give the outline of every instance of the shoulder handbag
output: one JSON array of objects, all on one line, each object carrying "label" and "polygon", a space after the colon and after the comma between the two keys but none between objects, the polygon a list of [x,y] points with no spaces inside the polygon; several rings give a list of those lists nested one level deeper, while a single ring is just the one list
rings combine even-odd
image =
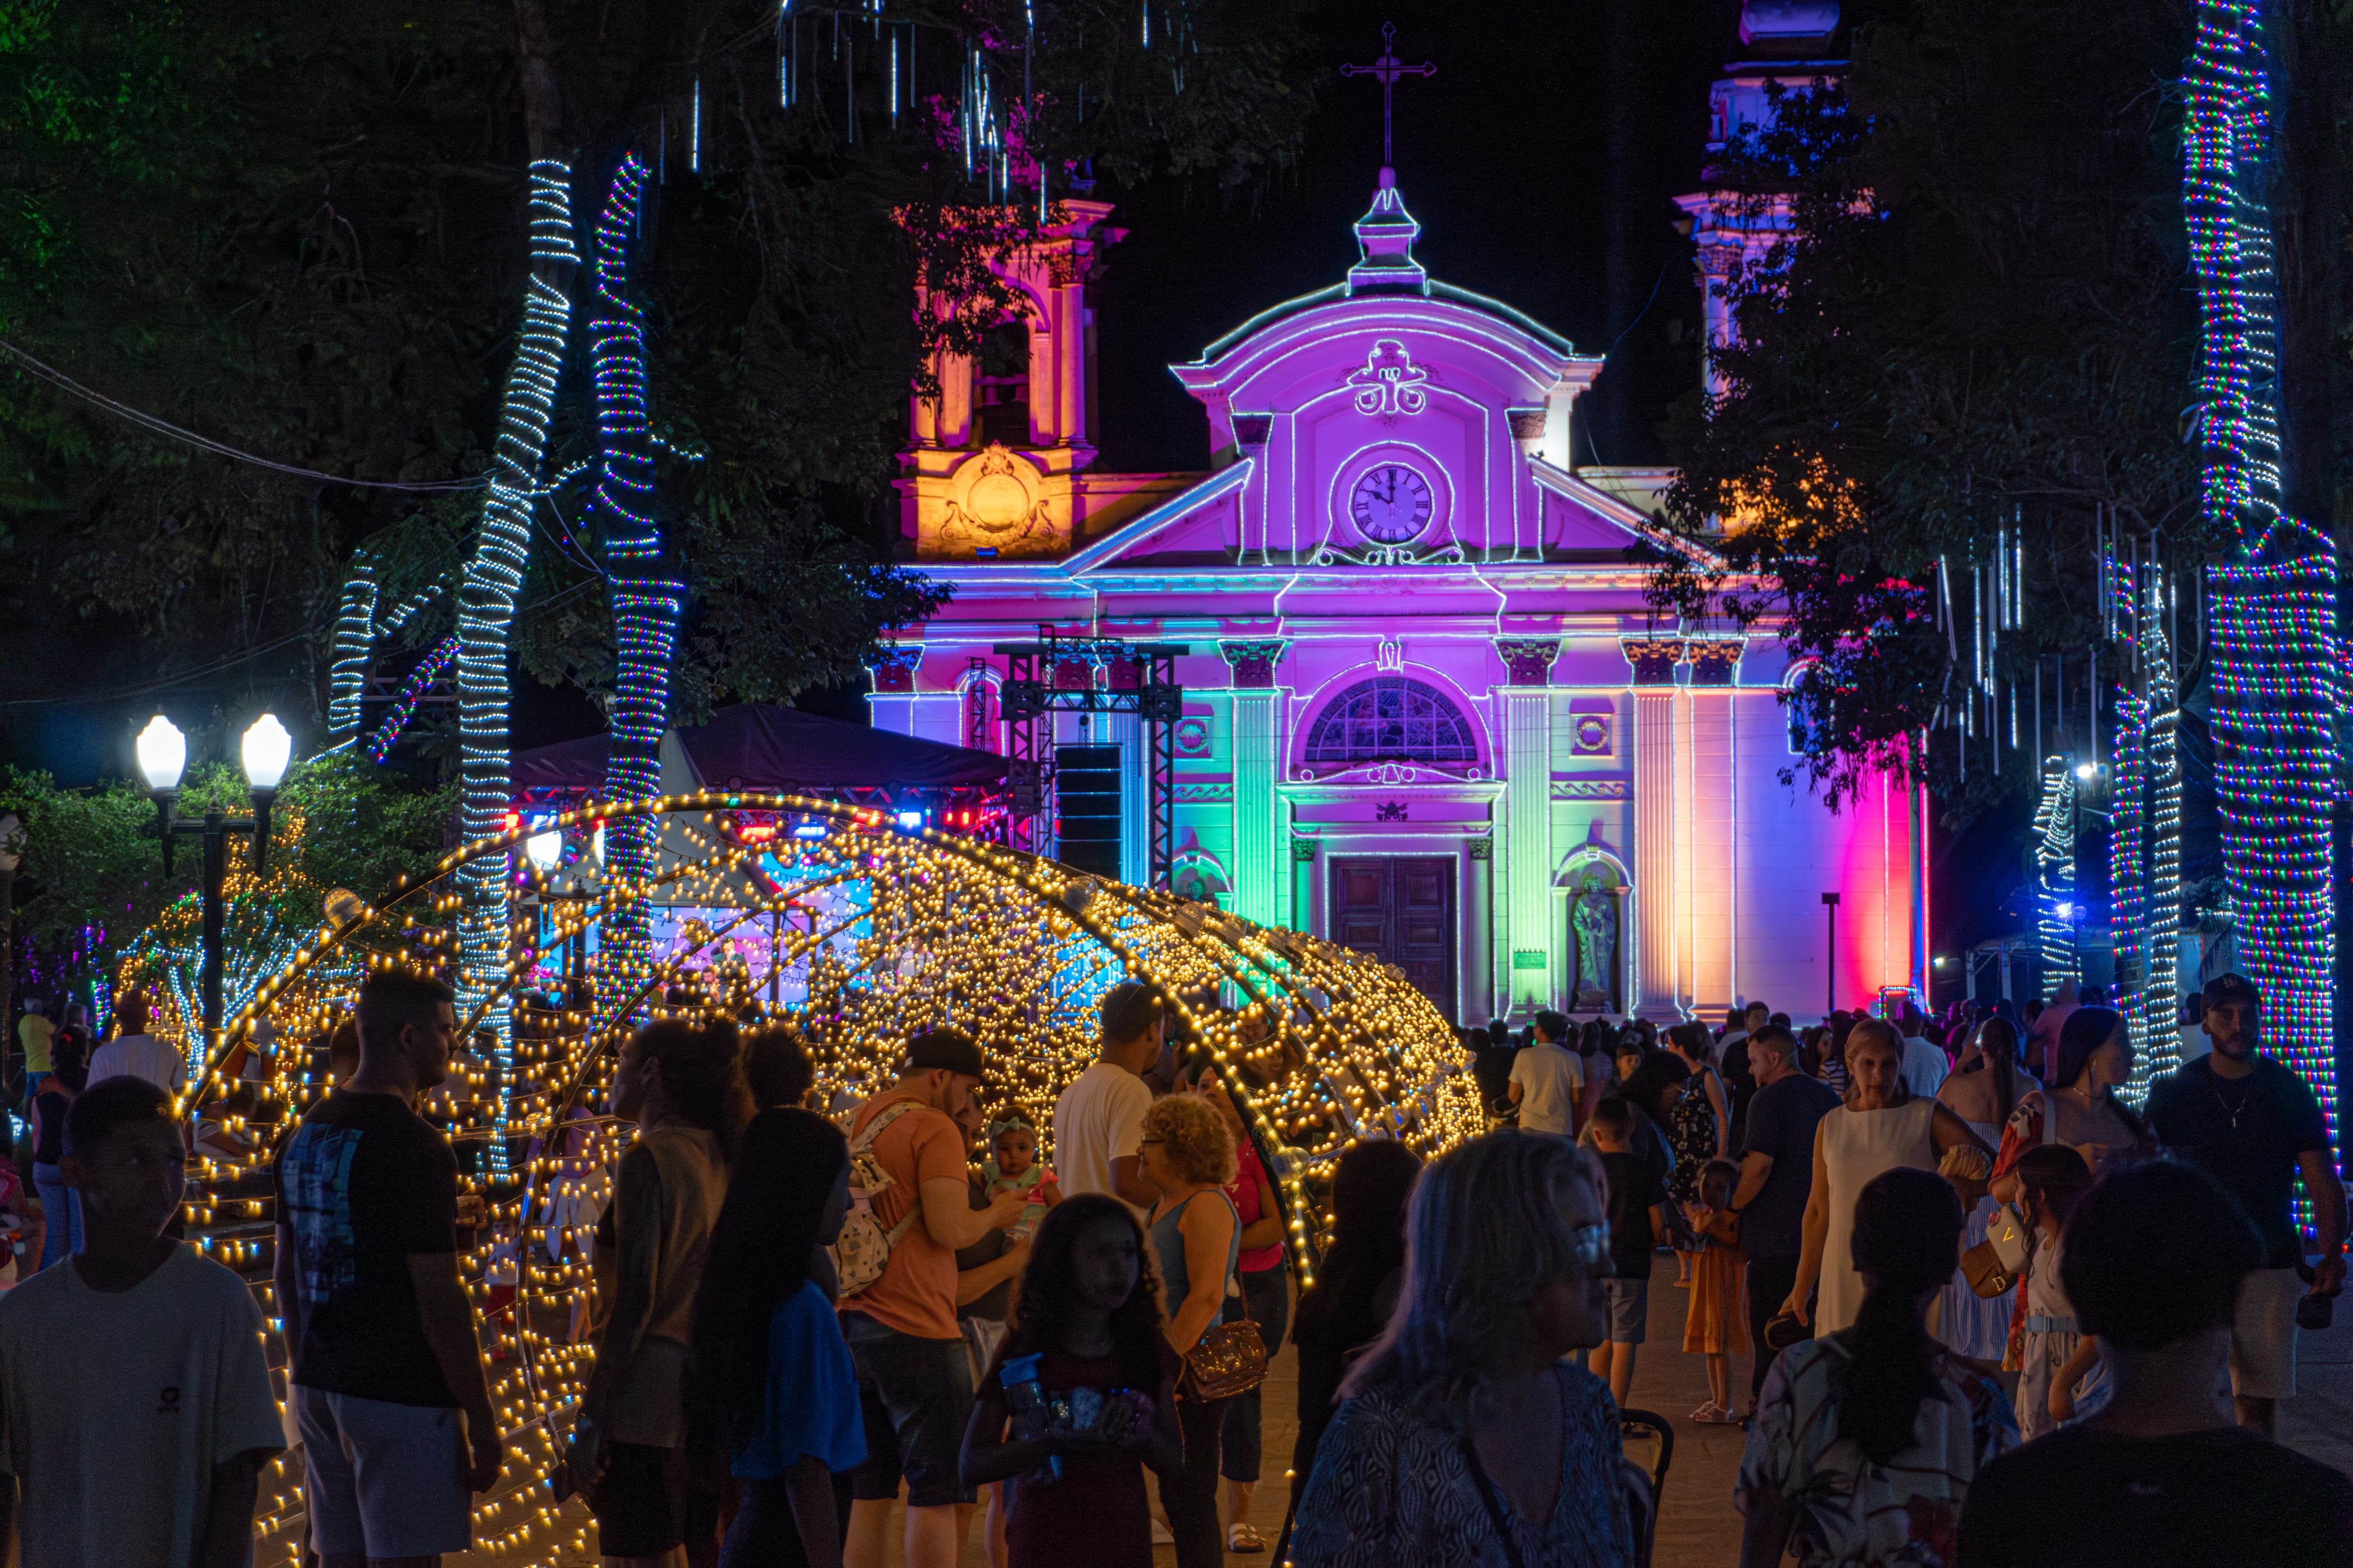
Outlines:
[{"label": "shoulder handbag", "polygon": [[[1974,1293],[1983,1299],[1997,1299],[2015,1289],[2035,1246],[2032,1232],[2015,1205],[2002,1204],[1989,1223],[1986,1240],[1962,1252],[1960,1269]],[[2054,1143],[2056,1116],[2046,1093],[2042,1118],[2043,1144]]]},{"label": "shoulder handbag", "polygon": [[1198,1404],[1236,1396],[1257,1387],[1267,1376],[1269,1357],[1263,1336],[1250,1313],[1247,1293],[1241,1294],[1242,1316],[1234,1321],[1211,1323],[1186,1355],[1177,1390],[1180,1398]]}]

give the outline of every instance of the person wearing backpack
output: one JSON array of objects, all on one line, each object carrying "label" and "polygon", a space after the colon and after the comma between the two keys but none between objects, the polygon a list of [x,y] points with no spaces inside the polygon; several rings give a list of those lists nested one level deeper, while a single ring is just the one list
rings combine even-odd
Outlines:
[{"label": "person wearing backpack", "polygon": [[1018,1222],[1029,1194],[1017,1190],[999,1194],[986,1208],[970,1208],[964,1133],[955,1121],[986,1076],[982,1048],[968,1035],[943,1026],[914,1037],[898,1080],[857,1108],[849,1128],[853,1211],[835,1248],[843,1327],[858,1381],[870,1458],[855,1470],[846,1568],[883,1568],[890,1509],[905,1480],[907,1501],[903,1560],[908,1568],[955,1568],[961,1548],[955,1505],[976,1500],[958,1477],[959,1452],[974,1399],[973,1380],[957,1319],[955,1250]]}]

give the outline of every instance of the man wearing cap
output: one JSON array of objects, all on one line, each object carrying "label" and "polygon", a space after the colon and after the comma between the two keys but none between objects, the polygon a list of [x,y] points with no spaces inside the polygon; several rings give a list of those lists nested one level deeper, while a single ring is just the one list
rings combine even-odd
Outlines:
[{"label": "man wearing cap", "polygon": [[892,1183],[873,1197],[874,1219],[888,1233],[920,1205],[920,1223],[909,1226],[892,1247],[884,1271],[863,1290],[841,1300],[842,1323],[858,1377],[869,1458],[854,1473],[852,1510],[844,1559],[848,1568],[883,1568],[889,1510],[904,1479],[908,1492],[903,1558],[908,1568],[954,1568],[961,1551],[955,1506],[976,1499],[960,1482],[957,1459],[975,1394],[957,1317],[955,1251],[1018,1221],[1029,1194],[1008,1191],[980,1210],[969,1206],[964,1134],[954,1118],[968,1110],[986,1073],[982,1049],[971,1037],[952,1028],[936,1028],[912,1039],[904,1069],[892,1086],[858,1107],[849,1131],[854,1145],[871,1122],[902,1105],[871,1143],[871,1154]]}]

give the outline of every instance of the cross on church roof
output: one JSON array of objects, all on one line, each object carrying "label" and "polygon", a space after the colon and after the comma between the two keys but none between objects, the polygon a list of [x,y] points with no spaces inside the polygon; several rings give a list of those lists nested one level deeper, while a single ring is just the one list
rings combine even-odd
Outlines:
[{"label": "cross on church roof", "polygon": [[1419,66],[1406,67],[1395,56],[1393,41],[1396,29],[1393,23],[1385,23],[1383,28],[1383,54],[1371,65],[1342,64],[1339,68],[1342,77],[1370,76],[1380,81],[1383,89],[1384,168],[1393,166],[1392,134],[1392,95],[1394,84],[1402,78],[1411,76],[1428,78],[1435,75],[1435,64],[1427,60]]}]

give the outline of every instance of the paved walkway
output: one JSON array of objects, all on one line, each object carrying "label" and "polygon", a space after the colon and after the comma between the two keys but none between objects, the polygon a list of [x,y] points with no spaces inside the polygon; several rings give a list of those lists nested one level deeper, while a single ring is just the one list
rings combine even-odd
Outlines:
[{"label": "paved walkway", "polygon": [[[1736,1568],[1740,1524],[1730,1497],[1746,1439],[1741,1428],[1693,1425],[1688,1415],[1708,1396],[1704,1362],[1679,1350],[1689,1294],[1673,1287],[1674,1261],[1663,1255],[1655,1261],[1648,1343],[1641,1353],[1629,1404],[1667,1417],[1676,1435],[1676,1450],[1662,1500],[1654,1558],[1655,1568]],[[2348,1297],[2331,1331],[2301,1338],[2299,1397],[2283,1406],[2280,1437],[2297,1450],[2353,1474],[2353,1296]],[[1271,1545],[1279,1535],[1289,1494],[1285,1473],[1296,1432],[1295,1360],[1288,1346],[1274,1361],[1264,1391],[1264,1467],[1250,1517]],[[576,1500],[564,1510],[563,1546],[554,1554],[554,1568],[588,1568],[598,1561],[587,1549],[595,1534]],[[536,1552],[505,1558],[474,1554],[445,1560],[454,1568],[550,1560],[546,1544]],[[965,1568],[987,1568],[976,1524]],[[1173,1549],[1163,1544],[1155,1552],[1155,1568],[1175,1568]],[[1270,1555],[1229,1556],[1234,1568],[1270,1563]],[[1747,1362],[1735,1361],[1735,1391],[1746,1394]],[[894,1530],[891,1568],[902,1568]]]}]

